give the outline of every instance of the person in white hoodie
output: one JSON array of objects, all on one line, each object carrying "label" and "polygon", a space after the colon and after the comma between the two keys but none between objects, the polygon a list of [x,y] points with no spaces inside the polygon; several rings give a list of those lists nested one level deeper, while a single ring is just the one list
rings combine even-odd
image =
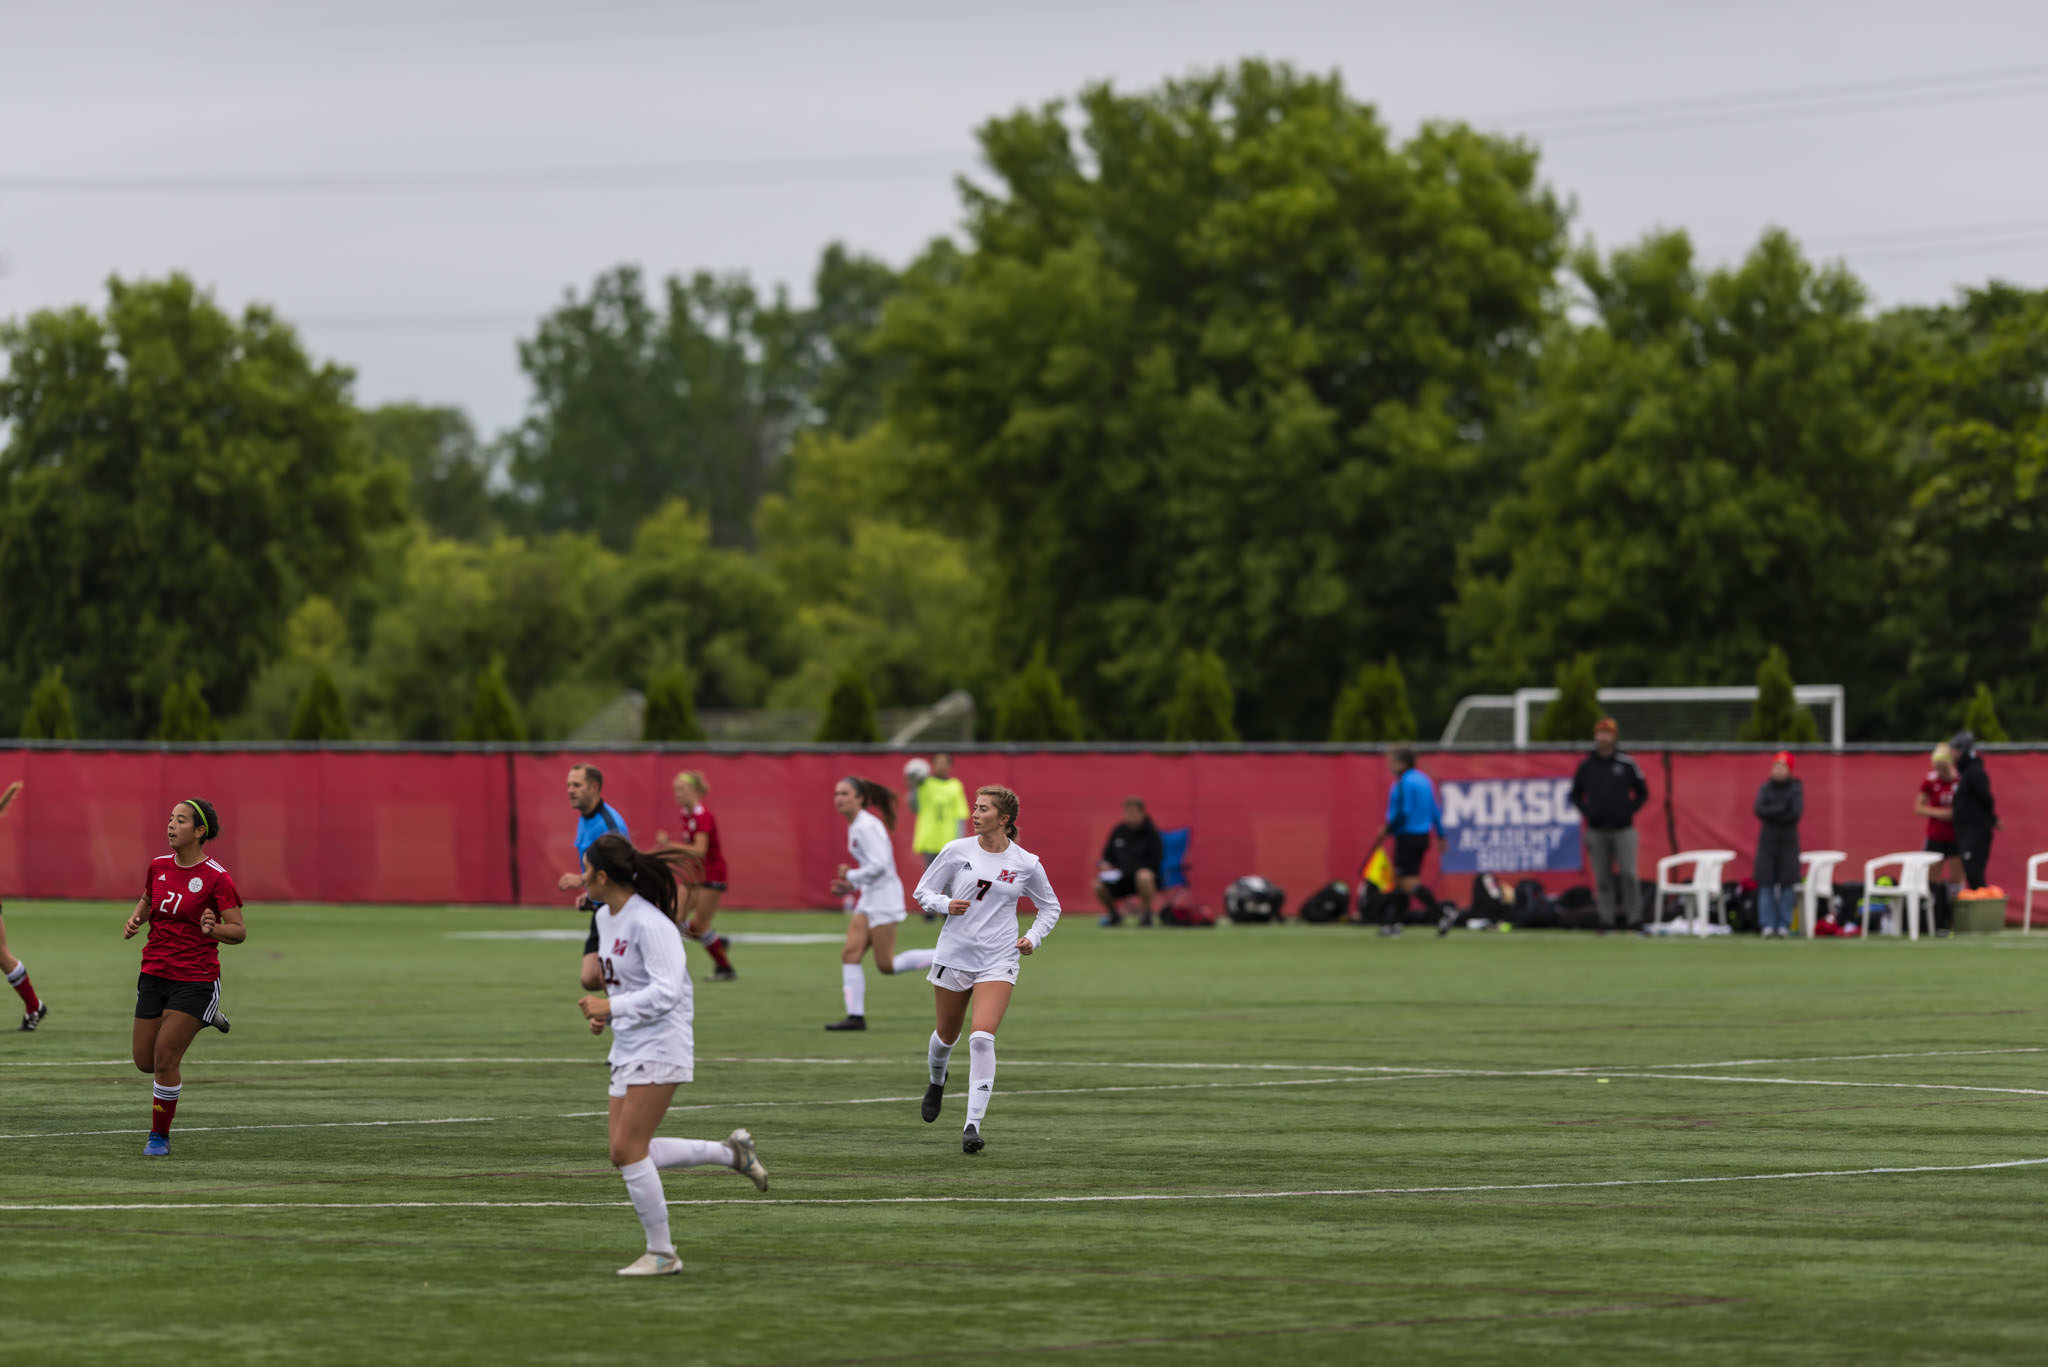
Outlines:
[{"label": "person in white hoodie", "polygon": [[879,972],[890,975],[920,970],[932,964],[932,949],[896,951],[897,927],[908,918],[903,888],[897,871],[891,834],[896,822],[896,794],[872,780],[850,776],[834,785],[833,807],[847,821],[850,864],[841,864],[829,890],[836,894],[856,897],[842,953],[842,993],[846,1017],[823,1027],[829,1031],[865,1030],[865,979],[862,961],[871,947]]},{"label": "person in white hoodie", "polygon": [[[986,1145],[980,1130],[991,1098],[996,1067],[995,1036],[1010,1002],[1023,956],[1033,954],[1054,929],[1062,911],[1039,858],[1016,842],[1020,799],[1009,788],[991,785],[978,789],[969,820],[975,835],[949,843],[929,865],[915,892],[920,907],[946,916],[928,979],[935,986],[936,1028],[928,1044],[929,1083],[921,1103],[921,1119],[930,1124],[940,1113],[951,1053],[971,1010],[969,1095],[961,1150],[978,1155]],[[1029,932],[1018,933],[1019,900],[1028,895],[1037,911]]]},{"label": "person in white hoodie", "polygon": [[587,995],[578,1002],[593,1034],[612,1029],[608,1123],[610,1161],[620,1172],[646,1236],[646,1253],[618,1273],[622,1276],[673,1275],[682,1267],[669,1233],[669,1212],[658,1169],[706,1165],[731,1167],[765,1191],[769,1180],[747,1129],[734,1129],[724,1142],[654,1137],[678,1087],[693,1075],[693,994],[678,923],[678,888],[668,861],[636,850],[624,836],[609,833],[593,843],[585,854],[586,892],[596,904],[599,975],[608,995]]}]

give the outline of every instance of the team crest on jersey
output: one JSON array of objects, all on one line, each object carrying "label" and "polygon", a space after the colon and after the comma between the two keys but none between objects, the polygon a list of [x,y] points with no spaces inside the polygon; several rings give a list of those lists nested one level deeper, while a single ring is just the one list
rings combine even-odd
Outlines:
[{"label": "team crest on jersey", "polygon": [[625,955],[627,951],[629,941],[622,939],[616,939],[613,944],[613,955],[616,957],[621,957]]},{"label": "team crest on jersey", "polygon": [[195,893],[201,891],[204,885],[203,880],[196,876],[189,880],[188,885],[188,891]]},{"label": "team crest on jersey", "polygon": [[999,881],[1007,884],[1016,882],[1019,872],[1017,870],[1005,869],[999,873]]}]

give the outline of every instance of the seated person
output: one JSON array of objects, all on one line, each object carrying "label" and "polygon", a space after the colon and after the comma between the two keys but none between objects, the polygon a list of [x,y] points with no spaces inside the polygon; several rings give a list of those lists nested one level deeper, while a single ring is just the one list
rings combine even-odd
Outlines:
[{"label": "seated person", "polygon": [[1096,896],[1106,912],[1098,924],[1106,927],[1121,924],[1123,918],[1116,903],[1134,896],[1141,902],[1141,926],[1151,926],[1163,857],[1163,841],[1142,800],[1135,796],[1125,799],[1123,818],[1111,831],[1100,857]]}]

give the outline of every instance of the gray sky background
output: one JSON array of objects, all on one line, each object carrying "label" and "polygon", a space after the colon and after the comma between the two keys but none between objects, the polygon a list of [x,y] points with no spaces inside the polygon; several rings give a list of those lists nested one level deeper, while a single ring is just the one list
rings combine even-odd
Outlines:
[{"label": "gray sky background", "polygon": [[[625,260],[655,273],[734,269],[805,292],[820,248],[835,237],[899,265],[958,218],[951,173],[973,169],[972,128],[992,114],[1070,94],[1092,78],[1129,88],[1254,54],[1332,70],[1404,134],[1423,118],[1452,117],[1540,137],[1547,180],[1578,203],[1577,233],[1612,247],[1657,226],[1681,226],[1722,257],[1776,223],[1855,268],[1881,303],[1936,301],[1991,277],[2048,286],[2048,4],[2033,0],[1669,3],[1592,0],[1222,4],[1193,0],[889,0],[720,2],[364,0],[349,4],[0,2],[0,316],[101,298],[104,278],[188,271],[231,308],[266,300],[301,325],[314,352],[355,367],[362,402],[410,398],[465,407],[487,434],[518,421],[527,399],[513,343],[564,291]],[[709,164],[667,185],[599,184],[447,194],[323,188],[305,178]],[[1772,103],[1724,102],[1728,97],[1828,88],[1872,82],[1860,96]],[[1557,111],[1653,105],[1640,115],[1569,118]],[[136,177],[178,181],[175,193],[138,191]]]}]

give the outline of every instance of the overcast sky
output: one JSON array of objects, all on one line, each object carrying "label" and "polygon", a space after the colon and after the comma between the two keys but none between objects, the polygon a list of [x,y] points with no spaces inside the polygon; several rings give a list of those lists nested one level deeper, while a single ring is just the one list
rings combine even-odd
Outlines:
[{"label": "overcast sky", "polygon": [[[820,248],[834,237],[899,265],[957,220],[951,173],[973,168],[972,129],[986,117],[1106,78],[1127,89],[1253,54],[1331,70],[1405,134],[1422,118],[1455,117],[1540,137],[1548,181],[1578,203],[1577,234],[1614,246],[1657,226],[1685,226],[1705,249],[1737,250],[1774,222],[1852,264],[1882,303],[1937,300],[1990,277],[2048,286],[2048,5],[2039,0],[1790,0],[1701,3],[1511,0],[1207,3],[1203,0],[585,0],[354,0],[350,4],[0,0],[0,315],[101,298],[104,278],[188,271],[232,308],[263,299],[300,323],[315,352],[355,367],[364,403],[407,398],[463,406],[487,433],[517,421],[527,401],[513,346],[539,313],[616,262],[652,271],[739,270],[804,291]],[[406,179],[450,171],[486,176],[485,188],[428,193]],[[1637,114],[1567,114],[1646,104]]]}]

